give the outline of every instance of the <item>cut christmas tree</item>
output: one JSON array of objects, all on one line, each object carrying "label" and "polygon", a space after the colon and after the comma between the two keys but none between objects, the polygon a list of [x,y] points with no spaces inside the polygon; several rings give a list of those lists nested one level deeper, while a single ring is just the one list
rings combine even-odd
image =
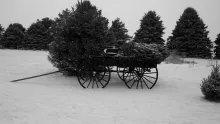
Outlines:
[{"label": "cut christmas tree", "polygon": [[122,47],[122,51],[120,53],[119,59],[120,58],[122,62],[124,58],[125,60],[126,58],[127,62],[132,61],[132,60],[137,62],[138,64],[145,65],[152,65],[159,64],[163,61],[168,57],[169,53],[167,49],[164,45],[160,44],[153,44],[141,43],[129,42],[131,43],[127,43]]}]

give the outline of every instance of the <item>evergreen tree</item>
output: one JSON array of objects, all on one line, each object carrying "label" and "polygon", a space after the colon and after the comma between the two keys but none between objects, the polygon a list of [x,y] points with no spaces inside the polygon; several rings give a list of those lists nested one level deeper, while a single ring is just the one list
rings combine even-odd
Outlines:
[{"label": "evergreen tree", "polygon": [[[67,23],[68,18],[72,15],[74,11],[74,7],[72,7],[71,10],[67,9],[63,10],[60,14],[59,12],[57,19],[56,17],[55,20],[56,24],[60,23],[61,26],[61,23],[64,27],[65,23]],[[52,27],[54,27],[53,25]]]},{"label": "evergreen tree", "polygon": [[216,46],[215,47],[214,51],[215,57],[216,59],[220,59],[220,32],[217,36],[216,40],[214,42]]},{"label": "evergreen tree", "polygon": [[41,50],[48,50],[49,48],[49,44],[52,40],[52,36],[50,34],[50,28],[53,22],[51,19],[47,18],[43,18],[42,20],[37,20],[37,22],[32,24],[27,30],[25,37],[25,39],[23,43],[23,47],[26,49]]},{"label": "evergreen tree", "polygon": [[0,23],[0,37],[3,35],[4,29],[1,25]]},{"label": "evergreen tree", "polygon": [[2,48],[1,41],[4,31],[4,29],[1,25],[0,23],[0,48]]},{"label": "evergreen tree", "polygon": [[1,39],[3,35],[4,31],[4,29],[1,25],[0,23],[0,41],[1,43]]},{"label": "evergreen tree", "polygon": [[207,29],[207,27],[199,16],[196,10],[190,7],[189,7],[187,8],[186,8],[180,18],[177,22],[176,26],[172,33],[172,37],[171,35],[168,39],[167,45],[169,49],[176,49],[178,53],[179,52],[183,52],[187,54],[185,55],[188,57],[193,57],[210,58],[211,56],[211,52],[212,44],[208,36],[209,31],[205,30]]},{"label": "evergreen tree", "polygon": [[91,55],[100,55],[104,48],[107,40],[108,28],[108,20],[104,17],[102,16],[101,11],[102,10],[98,10],[96,6],[92,5],[90,1],[84,1],[78,2],[76,5],[76,10],[72,6],[72,10],[68,11],[64,11],[59,15],[58,19],[55,19],[56,23],[52,28],[53,30],[54,41],[50,44],[49,59],[52,63],[55,66],[59,69],[65,69],[70,67],[73,68],[77,69],[78,65],[83,62],[89,62],[87,61],[79,61],[83,58],[87,58]]},{"label": "evergreen tree", "polygon": [[160,44],[164,44],[164,40],[162,39],[162,35],[165,33],[163,32],[165,28],[164,27],[162,23],[163,23],[163,21],[159,19],[161,18],[156,14],[156,12],[154,11],[150,11],[146,14],[145,14],[141,21],[140,27],[141,28],[137,30],[135,34],[134,41],[136,42],[149,43],[147,44],[153,43]]},{"label": "evergreen tree", "polygon": [[109,30],[108,34],[109,38],[109,42],[117,42],[117,38],[114,32],[110,30]]},{"label": "evergreen tree", "polygon": [[113,39],[114,39],[113,41],[117,40],[116,41],[118,42],[115,42],[119,45],[121,45],[131,38],[132,37],[127,34],[128,32],[129,31],[125,28],[125,24],[121,21],[120,20],[118,17],[117,20],[116,18],[113,22],[112,20],[112,25],[109,30],[110,30],[112,38]]},{"label": "evergreen tree", "polygon": [[31,25],[27,30],[25,37],[25,39],[23,43],[23,46],[25,49],[38,50],[46,49],[46,46],[43,45],[47,43],[44,43],[48,41],[45,41],[45,36],[47,35],[46,33],[46,29],[42,23],[38,22],[32,24]]},{"label": "evergreen tree", "polygon": [[24,39],[25,31],[25,29],[21,24],[17,23],[13,23],[15,24],[10,24],[9,26],[4,33],[2,37],[1,43],[2,47],[12,49],[18,49],[22,48],[22,43]]},{"label": "evergreen tree", "polygon": [[44,18],[40,21],[44,26],[47,30],[50,29],[50,28],[54,22],[53,20],[47,17]]},{"label": "evergreen tree", "polygon": [[[55,18],[54,23],[52,23],[50,30],[50,32],[53,38],[53,41],[56,41],[54,40],[59,41],[59,40],[62,41],[63,39],[63,37],[61,37],[61,33],[65,30],[65,26],[67,25],[67,20],[69,19],[70,15],[72,15],[74,13],[74,9],[73,6],[71,10],[67,9],[63,10],[62,12],[57,15],[59,16]],[[58,43],[57,41],[56,43]]]}]

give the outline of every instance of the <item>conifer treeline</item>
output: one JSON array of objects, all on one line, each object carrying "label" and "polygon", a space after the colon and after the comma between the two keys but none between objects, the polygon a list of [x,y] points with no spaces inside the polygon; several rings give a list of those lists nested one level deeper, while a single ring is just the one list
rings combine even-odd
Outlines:
[{"label": "conifer treeline", "polygon": [[[56,36],[54,31],[53,30],[57,25],[58,23],[62,23],[60,19],[61,18],[68,18],[66,17],[70,12],[71,11],[67,9],[60,13],[59,14],[59,18],[56,18],[53,20],[47,17],[40,20],[39,19],[34,23],[32,23],[28,29],[25,29],[22,24],[16,23],[8,25],[10,26],[5,30],[0,24],[0,47],[2,48],[15,49],[36,50],[48,50],[49,48],[49,44],[53,41]],[[124,43],[128,40],[132,38],[132,37],[128,35],[128,31],[125,27],[125,23],[124,23],[118,18],[117,18],[113,21],[112,22],[112,26],[108,29],[108,33],[109,37],[105,40],[112,41],[120,41],[120,43],[118,44]]]},{"label": "conifer treeline", "polygon": [[54,21],[48,18],[44,18],[41,20],[36,20],[38,21],[34,23],[27,29],[25,29],[22,24],[16,23],[10,24],[6,30],[4,31],[5,30],[2,28],[0,28],[0,42],[1,47],[11,49],[16,49],[35,50],[48,50],[48,45],[52,40],[53,39],[51,35],[50,34],[50,28]]},{"label": "conifer treeline", "polygon": [[[187,7],[183,12],[183,13],[177,21],[174,29],[172,32],[171,36],[168,37],[166,45],[171,50],[177,50],[178,53],[185,53],[187,57],[212,58],[212,50],[214,53],[216,58],[220,59],[220,34],[218,34],[216,40],[214,41],[215,45],[213,44],[208,36],[209,32],[207,29],[208,26],[204,24],[203,20],[199,16],[198,12],[192,7]],[[30,25],[29,29],[25,29],[21,24],[17,23],[11,24],[5,29],[0,25],[0,48],[19,49],[42,50],[49,50],[49,45],[55,38],[57,32],[53,31],[59,23],[65,23],[62,21],[67,21],[69,14],[73,14],[68,8],[61,13],[58,14],[59,18],[51,19],[47,17],[37,21]],[[165,44],[165,40],[161,37],[163,37],[165,26],[164,28],[163,22],[160,17],[155,11],[150,11],[147,13],[145,13],[143,17],[140,21],[140,27],[135,33],[133,41],[136,42],[152,43],[161,44]],[[111,27],[107,28],[107,32],[108,37],[105,41],[113,41],[112,43],[119,45],[132,38],[132,37],[128,35],[128,31],[125,27],[125,23],[120,20],[120,18],[116,18],[112,23]]]}]

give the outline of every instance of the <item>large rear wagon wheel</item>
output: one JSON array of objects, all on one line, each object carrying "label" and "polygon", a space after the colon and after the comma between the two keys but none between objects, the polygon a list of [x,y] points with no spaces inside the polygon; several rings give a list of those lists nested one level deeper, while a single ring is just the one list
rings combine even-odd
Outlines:
[{"label": "large rear wagon wheel", "polygon": [[129,67],[129,69],[128,70],[124,70],[123,74],[124,80],[125,83],[128,88],[130,89],[134,88],[139,89],[143,89],[145,88],[152,89],[155,85],[158,79],[158,72],[157,68],[149,68],[133,67],[134,68],[130,67]]},{"label": "large rear wagon wheel", "polygon": [[105,88],[109,82],[110,81],[110,77],[111,75],[109,67],[102,67],[104,66],[96,68],[88,69],[81,69],[81,71],[79,71],[78,76],[77,75],[78,79],[78,80],[80,84],[83,88]]}]

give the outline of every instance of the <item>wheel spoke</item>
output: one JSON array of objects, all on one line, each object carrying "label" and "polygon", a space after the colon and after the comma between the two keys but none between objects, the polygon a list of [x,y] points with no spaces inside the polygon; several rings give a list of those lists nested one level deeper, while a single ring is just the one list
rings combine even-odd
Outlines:
[{"label": "wheel spoke", "polygon": [[103,88],[104,86],[101,81],[99,81],[102,86]]},{"label": "wheel spoke", "polygon": [[123,74],[123,70],[125,70],[125,68],[119,67],[117,67],[117,73],[120,79],[123,80],[124,80]]},{"label": "wheel spoke", "polygon": [[91,80],[92,80],[94,79],[90,79],[90,81],[87,86],[87,88],[88,88],[91,82]]},{"label": "wheel spoke", "polygon": [[153,74],[158,72],[146,72],[143,74]]},{"label": "wheel spoke", "polygon": [[110,78],[110,72],[109,67],[105,67],[105,68],[104,72],[105,70],[104,74],[101,74],[102,78],[101,77],[98,81],[101,85],[103,89],[109,82]]},{"label": "wheel spoke", "polygon": [[124,80],[128,79],[127,78],[127,76],[128,78],[130,73],[125,73],[128,75],[125,76],[124,74]]},{"label": "wheel spoke", "polygon": [[136,89],[138,89],[139,81],[138,79]]},{"label": "wheel spoke", "polygon": [[102,80],[104,80],[105,82],[109,82],[103,78]]},{"label": "wheel spoke", "polygon": [[104,82],[108,82],[106,80],[102,79],[97,81],[102,85],[102,87],[106,86],[103,84],[107,84]]},{"label": "wheel spoke", "polygon": [[95,76],[93,80],[92,88],[94,88],[94,81],[96,81],[96,80]]},{"label": "wheel spoke", "polygon": [[149,90],[149,87],[144,80],[145,79],[140,79],[142,80],[143,80],[143,81],[148,88]]},{"label": "wheel spoke", "polygon": [[147,77],[156,79],[156,78],[151,76],[145,75]]},{"label": "wheel spoke", "polygon": [[127,83],[134,79],[136,77],[134,77],[128,81],[127,82]]},{"label": "wheel spoke", "polygon": [[135,79],[133,83],[131,86],[132,88],[133,86],[136,81]]},{"label": "wheel spoke", "polygon": [[87,77],[86,78],[86,82],[85,80],[81,78],[84,82],[82,83],[83,85],[91,78]]},{"label": "wheel spoke", "polygon": [[142,77],[145,79],[153,85],[153,83],[145,77]]},{"label": "wheel spoke", "polygon": [[130,73],[131,72],[127,73],[126,74],[127,74],[125,78],[125,76],[124,74],[124,79],[127,78]]},{"label": "wheel spoke", "polygon": [[143,88],[142,80],[140,78],[141,86],[142,90]]},{"label": "wheel spoke", "polygon": [[98,89],[99,88],[97,79],[96,81],[96,85]]}]

